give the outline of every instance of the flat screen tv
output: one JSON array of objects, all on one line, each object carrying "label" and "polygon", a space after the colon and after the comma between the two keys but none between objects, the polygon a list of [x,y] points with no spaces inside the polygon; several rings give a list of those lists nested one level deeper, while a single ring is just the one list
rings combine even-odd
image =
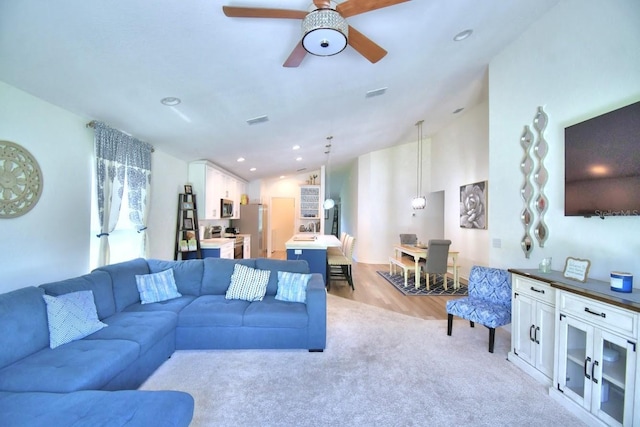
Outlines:
[{"label": "flat screen tv", "polygon": [[565,128],[565,216],[580,216],[589,217],[632,216],[640,218],[640,101],[598,116]]}]

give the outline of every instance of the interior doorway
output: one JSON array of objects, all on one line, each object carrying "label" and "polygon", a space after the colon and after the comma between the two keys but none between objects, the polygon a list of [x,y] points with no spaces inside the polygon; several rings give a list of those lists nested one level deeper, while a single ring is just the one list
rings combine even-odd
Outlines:
[{"label": "interior doorway", "polygon": [[277,197],[271,198],[271,252],[286,252],[285,243],[293,237],[295,225],[295,198]]}]

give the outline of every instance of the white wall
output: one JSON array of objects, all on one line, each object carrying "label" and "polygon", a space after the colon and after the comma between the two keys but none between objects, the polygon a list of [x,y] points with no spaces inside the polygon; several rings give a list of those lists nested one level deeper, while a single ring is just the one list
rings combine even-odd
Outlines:
[{"label": "white wall", "polygon": [[[636,0],[601,1],[567,0],[561,2],[495,58],[490,65],[489,110],[490,138],[490,238],[501,240],[501,248],[490,248],[491,265],[502,267],[536,268],[543,257],[553,257],[552,269],[562,270],[567,256],[591,259],[590,277],[607,281],[611,270],[629,271],[640,278],[640,217],[600,219],[596,218],[564,217],[564,127],[640,99],[640,3]],[[549,123],[545,135],[550,148],[545,163],[549,172],[549,181],[546,187],[549,204],[546,220],[550,231],[547,242],[542,249],[536,244],[529,260],[525,258],[519,243],[524,230],[518,218],[523,205],[518,192],[523,180],[519,167],[523,152],[518,142],[525,124],[530,124],[538,106],[543,106],[549,117]]]},{"label": "white wall", "polygon": [[[27,149],[36,158],[42,170],[44,186],[41,198],[37,205],[25,215],[12,219],[0,219],[0,292],[68,278],[88,273],[90,268],[89,260],[91,205],[91,176],[93,168],[93,130],[84,126],[90,119],[78,116],[8,85],[0,81],[0,139],[16,143]],[[177,196],[187,178],[187,164],[156,150],[152,159],[152,183],[151,204],[148,228],[150,243],[150,257],[173,259],[173,254]]]},{"label": "white wall", "polygon": [[[489,104],[485,101],[478,105],[464,110],[455,120],[432,137],[431,152],[432,169],[431,178],[431,191],[445,191],[445,238],[452,241],[451,250],[459,252],[460,275],[467,278],[472,265],[489,265],[489,238],[491,230],[497,225],[491,214],[487,215],[487,230],[461,228],[459,219],[460,215],[460,186],[489,179],[489,134],[488,124]],[[489,197],[499,189],[499,184],[489,180],[487,188]],[[489,210],[492,204],[489,199]]]},{"label": "white wall", "polygon": [[34,208],[23,216],[11,219],[0,219],[0,292],[79,275],[87,272],[89,260],[90,199],[91,191],[90,176],[93,148],[93,131],[85,127],[87,120],[0,82],[0,139],[17,143],[29,151],[39,164],[43,174],[43,191],[40,199]]},{"label": "white wall", "polygon": [[[173,260],[174,256],[175,240],[174,233],[176,229],[178,194],[184,192],[184,185],[187,181],[188,175],[188,163],[156,149],[152,155],[152,185],[148,223],[149,243],[149,250],[148,257],[153,258]],[[198,204],[204,203],[204,200],[197,199]]]}]

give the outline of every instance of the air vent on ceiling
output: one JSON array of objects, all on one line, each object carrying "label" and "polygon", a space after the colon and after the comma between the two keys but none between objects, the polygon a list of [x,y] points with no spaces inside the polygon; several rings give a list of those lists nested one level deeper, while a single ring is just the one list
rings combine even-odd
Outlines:
[{"label": "air vent on ceiling", "polygon": [[301,172],[306,170],[308,168],[300,168],[302,169],[298,169],[297,172]]},{"label": "air vent on ceiling", "polygon": [[368,98],[369,98],[382,95],[386,93],[387,87],[383,87],[385,88],[374,89],[374,90],[367,91],[365,97]]},{"label": "air vent on ceiling", "polygon": [[252,125],[260,123],[267,122],[269,119],[267,115],[262,115],[264,116],[259,116],[254,118],[248,119],[246,122],[250,125]]}]

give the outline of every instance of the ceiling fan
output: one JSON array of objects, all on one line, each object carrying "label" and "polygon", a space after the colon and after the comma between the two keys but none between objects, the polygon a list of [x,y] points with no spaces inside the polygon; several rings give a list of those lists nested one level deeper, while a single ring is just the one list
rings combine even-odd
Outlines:
[{"label": "ceiling fan", "polygon": [[229,17],[254,18],[301,19],[303,33],[301,39],[283,65],[285,67],[298,67],[308,52],[318,56],[330,56],[341,52],[348,44],[372,63],[376,63],[386,55],[387,51],[348,24],[345,18],[405,2],[410,0],[347,0],[338,4],[329,0],[313,0],[310,11],[249,7],[223,6],[223,13]]}]

